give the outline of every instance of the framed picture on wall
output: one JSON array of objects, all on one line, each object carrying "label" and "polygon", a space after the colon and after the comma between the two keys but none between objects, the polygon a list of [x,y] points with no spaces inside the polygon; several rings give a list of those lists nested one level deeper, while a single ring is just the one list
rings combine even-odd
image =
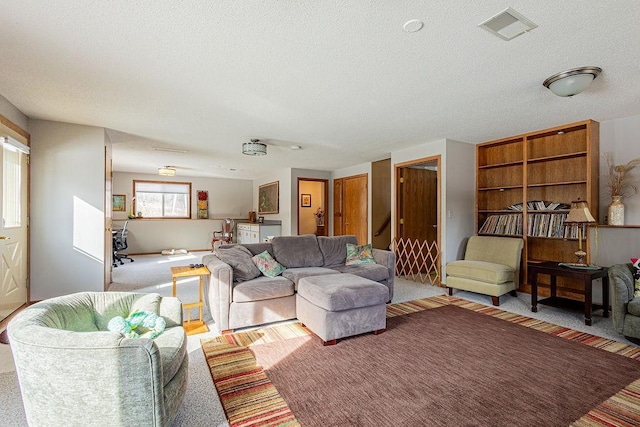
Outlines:
[{"label": "framed picture on wall", "polygon": [[259,186],[258,199],[258,214],[277,214],[279,211],[279,180],[271,183]]},{"label": "framed picture on wall", "polygon": [[311,194],[301,194],[301,207],[311,207]]},{"label": "framed picture on wall", "polygon": [[112,195],[112,211],[120,212],[121,211],[126,211],[126,195]]}]

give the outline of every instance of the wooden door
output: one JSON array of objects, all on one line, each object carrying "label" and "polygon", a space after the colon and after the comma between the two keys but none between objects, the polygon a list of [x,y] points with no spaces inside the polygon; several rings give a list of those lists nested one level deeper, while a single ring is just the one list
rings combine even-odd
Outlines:
[{"label": "wooden door", "polygon": [[400,170],[401,177],[400,212],[400,237],[423,241],[434,242],[437,238],[437,228],[438,224],[437,211],[437,196],[438,175],[436,171],[422,168],[413,168],[407,167]]},{"label": "wooden door", "polygon": [[333,207],[333,235],[336,236],[344,235],[344,227],[343,204],[343,195],[344,179],[340,178],[334,180],[333,199],[334,200]]},{"label": "wooden door", "polygon": [[372,162],[372,168],[371,183],[372,187],[371,198],[371,216],[372,246],[375,248],[388,250],[391,242],[391,186],[392,182],[391,171],[391,159],[386,159],[375,162]]},{"label": "wooden door", "polygon": [[0,149],[0,212],[2,212],[2,221],[0,225],[0,321],[8,317],[13,312],[28,302],[28,262],[29,252],[28,219],[29,159],[28,134],[19,134],[7,127],[3,120],[0,131],[3,143]]},{"label": "wooden door", "polygon": [[368,243],[368,174],[363,174],[344,178],[343,198],[344,210],[343,208],[344,222],[344,234],[349,235],[356,235],[359,245]]}]

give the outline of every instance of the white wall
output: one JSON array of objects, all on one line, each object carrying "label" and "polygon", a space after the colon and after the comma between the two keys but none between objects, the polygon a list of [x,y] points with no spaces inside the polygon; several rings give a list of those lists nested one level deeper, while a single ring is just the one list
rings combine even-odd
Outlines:
[{"label": "white wall", "polygon": [[265,221],[277,220],[281,221],[281,235],[285,236],[292,235],[292,220],[291,208],[293,204],[292,199],[292,169],[286,168],[274,172],[260,179],[253,181],[253,199],[252,210],[255,210],[258,216],[258,194],[259,186],[277,181],[279,181],[279,212],[276,214],[264,214]]},{"label": "white wall", "polygon": [[0,114],[2,115],[24,130],[28,132],[29,128],[28,117],[24,114],[21,111],[5,98],[0,94]]},{"label": "white wall", "polygon": [[446,205],[442,212],[443,220],[446,224],[446,258],[447,262],[463,258],[468,237],[475,234],[475,157],[476,149],[475,145],[451,140],[446,141],[446,183],[445,192]]},{"label": "white wall", "polygon": [[30,123],[31,141],[31,183],[30,190],[31,210],[30,223],[31,273],[30,290],[31,300],[38,300],[81,291],[102,291],[104,287],[104,215],[105,151],[106,136],[103,128],[32,119]]},{"label": "white wall", "polygon": [[[607,207],[611,201],[610,195],[605,188],[607,172],[606,163],[602,157],[605,153],[609,152],[613,154],[614,164],[624,164],[633,159],[640,157],[640,115],[606,121],[600,123],[600,153],[601,155],[600,172],[599,223],[605,223],[604,218],[607,213]],[[625,207],[625,225],[640,225],[640,193],[623,199]],[[635,182],[640,186],[640,167],[633,170],[633,175],[639,180]]]},{"label": "white wall", "polygon": [[[135,219],[128,222],[127,252],[131,254],[156,253],[166,249],[182,249],[195,250],[210,249],[213,232],[222,230],[221,220],[228,217],[237,221],[246,221],[253,202],[253,185],[251,180],[190,177],[161,177],[157,175],[115,172],[113,176],[113,194],[126,194],[126,212],[113,212],[114,228],[122,228],[131,207],[133,187],[133,180],[188,182],[192,183],[192,196],[191,219],[174,219],[170,220],[150,219]],[[209,219],[197,219],[197,197],[195,193],[200,190],[208,191],[209,201]]]}]

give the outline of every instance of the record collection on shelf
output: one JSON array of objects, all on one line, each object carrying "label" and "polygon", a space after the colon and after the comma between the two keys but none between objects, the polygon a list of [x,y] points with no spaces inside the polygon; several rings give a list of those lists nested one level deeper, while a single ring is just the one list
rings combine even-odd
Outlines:
[{"label": "record collection on shelf", "polygon": [[[567,239],[578,239],[578,225],[565,226],[564,223],[568,213],[569,205],[561,203],[557,203],[541,201],[529,201],[527,204],[527,236],[534,237],[556,238]],[[489,216],[480,229],[478,234],[483,234],[517,236],[522,236],[523,230],[523,216],[520,214],[497,214]],[[503,210],[523,211],[523,203],[518,203],[507,207]],[[583,225],[582,234],[586,233],[586,225]],[[536,213],[531,213],[531,211],[539,211]]]}]

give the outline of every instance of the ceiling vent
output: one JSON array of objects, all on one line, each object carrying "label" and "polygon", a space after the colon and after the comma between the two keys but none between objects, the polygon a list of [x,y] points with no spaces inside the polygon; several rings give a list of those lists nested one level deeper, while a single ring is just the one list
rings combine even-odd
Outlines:
[{"label": "ceiling vent", "polygon": [[512,8],[508,8],[478,25],[482,28],[507,41],[508,41],[537,27],[537,25],[513,9]]}]

